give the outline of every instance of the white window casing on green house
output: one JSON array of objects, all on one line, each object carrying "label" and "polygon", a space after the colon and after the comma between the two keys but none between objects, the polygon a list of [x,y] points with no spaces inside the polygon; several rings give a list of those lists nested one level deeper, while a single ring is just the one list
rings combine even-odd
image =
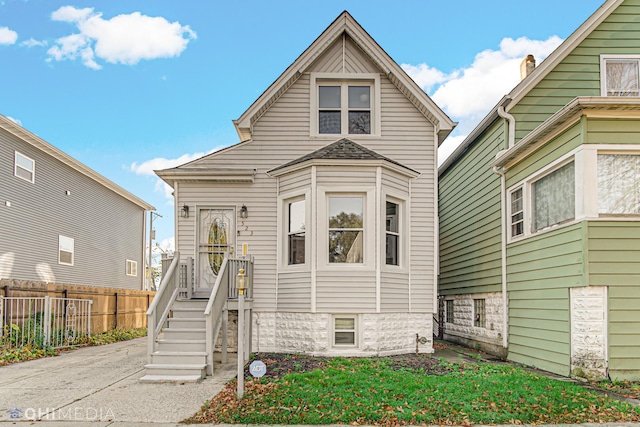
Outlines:
[{"label": "white window casing on green house", "polygon": [[511,229],[510,227],[511,238],[516,237],[524,234],[524,213],[523,190],[522,186],[510,192],[510,221]]},{"label": "white window casing on green house", "polygon": [[35,161],[32,159],[16,151],[15,151],[14,174],[15,176],[23,179],[32,183],[34,183],[35,179]]},{"label": "white window casing on green house", "polygon": [[59,234],[58,264],[73,266],[74,264],[74,248],[75,246],[73,238],[67,237]]},{"label": "white window casing on green house", "polygon": [[551,172],[547,175],[537,180],[531,184],[532,200],[532,233],[570,220],[575,219],[575,166],[574,162],[570,162]]},{"label": "white window casing on green house", "polygon": [[601,55],[601,96],[608,96],[636,97],[640,96],[640,56],[636,55]]},{"label": "white window casing on green house", "polygon": [[311,112],[311,136],[326,137],[333,137],[340,135],[374,136],[379,135],[379,109],[380,85],[379,76],[374,74],[312,73],[311,80],[310,108]]}]

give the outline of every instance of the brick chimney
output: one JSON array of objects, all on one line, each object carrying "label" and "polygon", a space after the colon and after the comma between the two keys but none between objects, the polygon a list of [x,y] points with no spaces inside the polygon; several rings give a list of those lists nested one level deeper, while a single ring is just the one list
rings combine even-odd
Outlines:
[{"label": "brick chimney", "polygon": [[520,68],[521,80],[523,80],[532,73],[536,66],[536,62],[534,56],[530,54],[522,61]]}]

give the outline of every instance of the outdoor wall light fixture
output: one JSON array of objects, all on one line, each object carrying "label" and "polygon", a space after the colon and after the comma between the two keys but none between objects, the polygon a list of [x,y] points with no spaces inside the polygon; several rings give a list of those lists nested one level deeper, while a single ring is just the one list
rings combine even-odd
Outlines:
[{"label": "outdoor wall light fixture", "polygon": [[189,206],[185,204],[182,208],[181,211],[181,217],[184,218],[189,218]]},{"label": "outdoor wall light fixture", "polygon": [[240,216],[243,220],[244,219],[248,218],[248,208],[243,204],[240,210]]}]

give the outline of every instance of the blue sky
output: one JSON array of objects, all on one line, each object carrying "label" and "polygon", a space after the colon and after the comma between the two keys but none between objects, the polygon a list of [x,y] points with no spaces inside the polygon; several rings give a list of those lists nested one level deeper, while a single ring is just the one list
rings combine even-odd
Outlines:
[{"label": "blue sky", "polygon": [[163,217],[154,221],[158,241],[167,248],[174,233],[172,198],[151,170],[170,167],[239,141],[232,123],[288,67],[343,10],[347,10],[398,64],[402,66],[459,126],[440,151],[441,159],[456,146],[494,104],[518,82],[520,60],[531,52],[539,62],[601,5],[603,0],[476,1],[401,0],[394,2],[371,0],[235,1],[205,0],[112,0],[106,1],[0,0],[0,112],[116,183],[154,205]]}]

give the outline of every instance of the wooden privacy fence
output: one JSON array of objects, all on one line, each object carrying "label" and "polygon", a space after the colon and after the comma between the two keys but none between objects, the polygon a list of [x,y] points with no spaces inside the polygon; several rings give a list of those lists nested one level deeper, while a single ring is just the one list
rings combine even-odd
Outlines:
[{"label": "wooden privacy fence", "polygon": [[154,298],[155,292],[111,288],[40,282],[0,279],[0,296],[7,297],[41,297],[48,296],[54,298],[65,298],[91,300],[91,309],[90,322],[92,335],[114,329],[129,329],[147,327],[147,321],[146,312]]}]

